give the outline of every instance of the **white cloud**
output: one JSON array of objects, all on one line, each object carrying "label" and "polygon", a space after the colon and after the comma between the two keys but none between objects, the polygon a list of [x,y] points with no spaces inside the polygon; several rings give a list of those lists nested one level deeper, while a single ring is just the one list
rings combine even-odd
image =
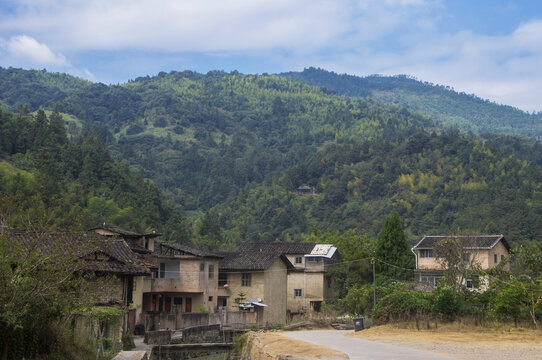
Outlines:
[{"label": "white cloud", "polygon": [[66,58],[61,54],[55,54],[46,44],[38,42],[36,39],[25,35],[18,35],[10,38],[10,40],[5,43],[4,47],[8,57],[14,58],[25,63],[31,63],[39,66],[56,65],[67,65]]},{"label": "white cloud", "polygon": [[384,33],[409,20],[410,9],[423,9],[428,0],[369,0],[336,2],[332,0],[200,0],[196,1],[188,0],[97,0],[93,1],[59,0],[18,3],[19,11],[10,16],[5,15],[0,27],[0,31],[22,31],[39,32],[41,37],[51,43],[55,40],[57,48],[93,50],[128,49],[134,48],[167,51],[230,51],[281,48],[295,50],[301,48],[307,50],[329,45],[349,34],[376,40],[379,33]]}]

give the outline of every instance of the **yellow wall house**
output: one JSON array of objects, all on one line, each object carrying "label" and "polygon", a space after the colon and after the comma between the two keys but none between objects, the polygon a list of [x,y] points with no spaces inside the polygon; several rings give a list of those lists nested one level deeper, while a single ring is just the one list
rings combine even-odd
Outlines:
[{"label": "yellow wall house", "polygon": [[261,326],[267,326],[286,322],[287,306],[287,279],[289,270],[293,270],[293,266],[286,256],[268,246],[259,246],[255,243],[244,243],[236,252],[222,253],[223,258],[220,263],[218,297],[218,306],[231,311],[254,311],[257,315],[257,323]]},{"label": "yellow wall house", "polygon": [[147,330],[170,329],[177,329],[182,327],[182,314],[196,312],[215,312],[217,307],[218,272],[220,256],[213,253],[193,249],[179,244],[163,243],[157,243],[155,250],[149,258],[153,260],[157,267],[152,276],[143,279],[137,292],[142,294],[141,301],[141,307],[138,307],[138,320]]},{"label": "yellow wall house", "polygon": [[[294,269],[288,273],[288,311],[290,315],[301,314],[313,314],[316,312],[320,312],[323,301],[329,301],[333,299],[332,280],[328,273],[329,267],[333,265],[337,260],[338,256],[337,249],[333,246],[329,244],[312,244],[302,243],[300,244],[286,244],[285,254],[294,265]],[[290,245],[302,245],[297,247]],[[304,250],[301,246],[305,246]]]},{"label": "yellow wall house", "polygon": [[[434,248],[438,243],[448,239],[456,241],[461,247],[461,256],[468,267],[477,267],[483,270],[494,268],[508,257],[510,248],[503,235],[466,235],[462,236],[424,236],[412,249],[416,256],[416,273],[418,281],[429,285],[435,287],[444,273],[442,261],[437,255]],[[476,287],[476,281],[468,277],[462,281],[466,287],[472,289]],[[481,288],[483,289],[485,281],[480,279]],[[503,267],[503,270],[509,270],[509,263]]]}]

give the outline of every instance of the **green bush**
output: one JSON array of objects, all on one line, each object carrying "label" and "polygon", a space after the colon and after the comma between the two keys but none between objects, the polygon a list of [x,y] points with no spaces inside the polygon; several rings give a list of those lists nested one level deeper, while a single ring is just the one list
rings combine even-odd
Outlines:
[{"label": "green bush", "polygon": [[414,290],[410,290],[400,285],[391,286],[391,292],[386,295],[382,298],[378,300],[373,312],[374,321],[381,322],[409,320],[417,316],[430,314],[431,306],[427,294]]},{"label": "green bush", "polygon": [[122,336],[122,340],[123,350],[128,351],[133,349],[136,347],[134,341],[132,334],[128,333],[124,333]]},{"label": "green bush", "polygon": [[438,287],[430,294],[433,312],[434,315],[438,316],[447,321],[453,321],[458,316],[463,314],[464,310],[464,295],[460,292],[455,292],[453,288],[449,286],[441,286],[443,287]]}]

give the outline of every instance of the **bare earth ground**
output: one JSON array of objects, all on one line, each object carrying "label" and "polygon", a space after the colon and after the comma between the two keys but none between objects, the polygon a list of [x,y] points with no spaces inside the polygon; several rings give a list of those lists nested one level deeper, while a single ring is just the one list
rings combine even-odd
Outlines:
[{"label": "bare earth ground", "polygon": [[261,340],[269,349],[278,354],[287,354],[294,358],[313,359],[336,359],[341,360],[348,359],[347,355],[341,352],[322,346],[312,344],[304,341],[292,339],[281,335],[275,332],[268,332],[264,333],[258,333],[258,335]]},{"label": "bare earth ground", "polygon": [[493,360],[508,359],[521,360],[542,359],[542,331],[538,331],[508,327],[497,329],[488,329],[482,328],[439,325],[438,329],[424,330],[417,330],[414,325],[410,327],[393,325],[376,326],[356,333],[347,334],[348,337],[356,337],[393,344],[446,355],[459,359],[471,360],[483,360],[488,359]]}]

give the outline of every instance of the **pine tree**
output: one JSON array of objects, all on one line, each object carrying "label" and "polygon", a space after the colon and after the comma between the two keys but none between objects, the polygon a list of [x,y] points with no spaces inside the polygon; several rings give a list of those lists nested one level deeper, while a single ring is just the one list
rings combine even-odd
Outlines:
[{"label": "pine tree", "polygon": [[393,279],[406,279],[412,276],[412,272],[404,269],[414,269],[414,258],[402,227],[401,220],[398,214],[394,212],[386,218],[381,231],[376,242],[376,254],[377,259],[382,261],[381,266],[383,274]]}]

